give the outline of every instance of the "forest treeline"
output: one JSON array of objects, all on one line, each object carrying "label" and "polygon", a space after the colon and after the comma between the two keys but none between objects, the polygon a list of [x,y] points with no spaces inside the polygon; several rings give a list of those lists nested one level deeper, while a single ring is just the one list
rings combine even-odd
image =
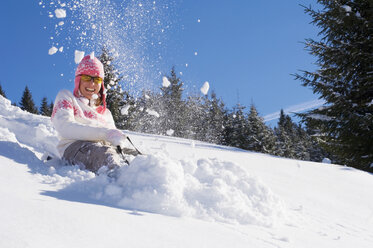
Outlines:
[{"label": "forest treeline", "polygon": [[[277,126],[273,129],[265,124],[264,119],[260,117],[254,104],[248,107],[238,104],[231,109],[227,108],[222,99],[212,92],[208,95],[198,94],[186,96],[183,88],[184,84],[172,68],[169,75],[164,76],[169,83],[167,87],[163,86],[156,92],[145,89],[140,96],[134,97],[128,90],[124,90],[121,83],[121,77],[114,65],[115,60],[104,47],[99,58],[104,65],[105,73],[104,85],[107,91],[107,106],[111,112],[118,128],[132,131],[185,138],[235,147],[251,151],[260,152],[290,158],[320,162],[324,158],[329,156],[319,145],[306,128],[293,122],[291,118],[282,111]],[[53,110],[53,102],[48,104],[48,100],[44,96],[39,109],[35,104],[30,89],[26,86],[20,101],[17,105],[24,110],[36,114],[50,116]],[[5,95],[0,86],[1,92]]]}]

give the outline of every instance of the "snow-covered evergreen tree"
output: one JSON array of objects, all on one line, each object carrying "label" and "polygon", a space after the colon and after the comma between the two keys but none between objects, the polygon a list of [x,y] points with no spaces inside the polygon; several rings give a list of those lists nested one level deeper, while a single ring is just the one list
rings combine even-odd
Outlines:
[{"label": "snow-covered evergreen tree", "polygon": [[30,91],[27,86],[26,86],[22,96],[21,100],[19,104],[22,110],[24,110],[34,114],[38,114],[38,110],[37,107],[36,107]]},{"label": "snow-covered evergreen tree", "polygon": [[252,103],[248,117],[248,124],[246,129],[247,149],[252,151],[256,151],[258,152],[274,154],[275,152],[275,146],[276,138],[273,132],[270,128],[265,125],[263,118],[259,116],[256,108]]},{"label": "snow-covered evergreen tree", "polygon": [[334,161],[334,157],[330,154],[325,151],[320,144],[323,141],[319,139],[317,132],[316,132],[309,127],[308,127],[306,123],[305,128],[304,128],[307,134],[309,144],[308,151],[310,155],[310,161],[321,162],[324,158],[328,158],[332,161]]},{"label": "snow-covered evergreen tree", "polygon": [[278,123],[276,128],[275,126],[274,132],[276,136],[276,155],[283,157],[292,158],[296,158],[296,153],[294,145],[294,135],[295,137],[294,128],[294,124],[289,116],[285,114],[283,110],[281,110],[280,115],[280,117]]},{"label": "snow-covered evergreen tree", "polygon": [[294,125],[293,128],[294,128],[292,140],[295,153],[295,157],[296,159],[309,161],[311,158],[310,152],[312,147],[311,137],[307,134],[306,130],[300,124],[298,125]]},{"label": "snow-covered evergreen tree", "polygon": [[179,137],[184,137],[187,135],[185,127],[187,118],[186,117],[186,106],[185,102],[182,98],[183,88],[183,82],[177,76],[174,68],[172,68],[170,76],[166,76],[170,84],[171,85],[161,87],[162,96],[161,100],[162,104],[162,122],[161,126],[162,130],[162,133]]},{"label": "snow-covered evergreen tree", "polygon": [[52,112],[53,112],[54,104],[52,100],[48,106],[50,111],[50,115],[48,116],[51,116]]},{"label": "snow-covered evergreen tree", "polygon": [[207,141],[211,143],[219,144],[223,144],[224,142],[224,138],[225,122],[224,118],[226,114],[225,106],[222,100],[217,98],[217,97],[214,91],[212,91],[211,94],[211,101],[210,99],[206,99],[206,100],[208,104],[207,115],[207,120],[206,141]]},{"label": "snow-covered evergreen tree", "polygon": [[320,0],[316,1],[324,8],[320,12],[309,7],[304,9],[313,19],[313,23],[321,28],[321,40],[317,41],[310,39],[306,40],[306,46],[312,54],[318,58],[317,63],[319,69],[314,72],[305,71],[302,75],[295,76],[302,81],[304,86],[310,87],[326,101],[325,106],[301,115],[311,128],[318,131],[317,135],[325,149],[338,157],[337,163],[345,164],[365,170],[373,170],[369,167],[373,162],[373,57],[373,44],[372,40],[373,34],[373,0]]},{"label": "snow-covered evergreen tree", "polygon": [[232,112],[228,114],[225,131],[224,133],[225,135],[225,144],[231,146],[246,149],[248,148],[247,144],[246,133],[246,129],[248,124],[247,119],[244,112],[245,107],[238,103],[234,108]]},{"label": "snow-covered evergreen tree", "polygon": [[185,138],[193,139],[203,141],[205,141],[206,134],[207,122],[206,111],[204,101],[200,95],[196,94],[192,95],[187,98],[186,117],[187,121],[185,122],[187,123],[185,133],[186,131],[186,135]]},{"label": "snow-covered evergreen tree", "polygon": [[50,104],[48,104],[47,99],[46,97],[43,97],[42,100],[39,113],[42,115],[47,116],[51,116],[53,110],[53,106],[52,109]]},{"label": "snow-covered evergreen tree", "polygon": [[161,134],[162,130],[161,126],[162,120],[161,111],[160,94],[157,94],[148,90],[142,92],[142,96],[137,99],[136,103],[135,112],[131,113],[134,115],[134,120],[132,121],[135,125],[134,131],[149,133],[156,134]]},{"label": "snow-covered evergreen tree", "polygon": [[121,86],[120,82],[122,78],[114,67],[113,62],[115,58],[111,55],[106,47],[103,47],[101,55],[99,56],[99,60],[103,63],[105,75],[104,81],[104,85],[106,90],[106,99],[107,107],[111,112],[113,116],[114,121],[117,127],[123,129],[126,125],[126,115],[122,115],[122,110],[126,105],[127,103],[125,99],[126,95]]}]

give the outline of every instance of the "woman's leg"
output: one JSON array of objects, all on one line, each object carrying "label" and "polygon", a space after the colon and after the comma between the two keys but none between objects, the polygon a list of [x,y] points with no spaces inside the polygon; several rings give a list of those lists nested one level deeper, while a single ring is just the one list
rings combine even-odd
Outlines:
[{"label": "woman's leg", "polygon": [[82,141],[77,141],[72,144],[68,146],[64,153],[63,158],[72,164],[84,166],[86,170],[87,169],[91,171],[96,172],[103,166],[107,166],[110,170],[116,167],[121,163],[121,158],[114,147],[104,144],[100,142]]}]

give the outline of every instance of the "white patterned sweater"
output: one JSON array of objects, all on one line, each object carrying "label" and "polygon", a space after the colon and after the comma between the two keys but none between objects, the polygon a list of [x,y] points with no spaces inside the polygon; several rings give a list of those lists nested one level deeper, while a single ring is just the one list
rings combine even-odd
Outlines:
[{"label": "white patterned sweater", "polygon": [[111,129],[116,129],[112,115],[110,111],[102,106],[97,107],[95,106],[90,106],[90,100],[84,97],[75,97],[69,90],[61,90],[56,97],[52,114],[51,119],[53,125],[57,131],[59,136],[59,143],[57,146],[58,152],[62,158],[64,152],[67,147],[77,140],[96,141],[104,141],[106,138],[106,133]]}]

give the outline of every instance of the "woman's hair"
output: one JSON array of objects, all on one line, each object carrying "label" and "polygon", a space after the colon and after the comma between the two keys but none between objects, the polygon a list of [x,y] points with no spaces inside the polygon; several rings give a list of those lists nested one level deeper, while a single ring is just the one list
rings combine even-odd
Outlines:
[{"label": "woman's hair", "polygon": [[96,107],[100,106],[103,102],[102,99],[101,94],[98,95],[100,96],[96,99],[95,103]]},{"label": "woman's hair", "polygon": [[95,106],[97,107],[103,104],[103,93],[104,91],[103,86],[102,88],[104,82],[102,82],[101,87],[98,93],[97,92],[98,97],[95,102]]}]

